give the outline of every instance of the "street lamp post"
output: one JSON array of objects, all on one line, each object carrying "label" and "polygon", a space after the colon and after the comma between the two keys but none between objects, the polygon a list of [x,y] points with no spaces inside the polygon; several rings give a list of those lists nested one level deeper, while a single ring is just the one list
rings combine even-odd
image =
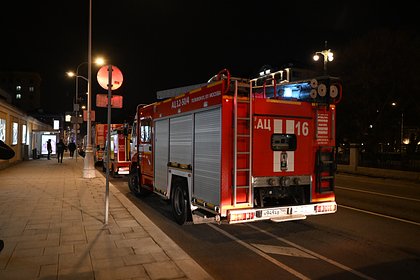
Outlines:
[{"label": "street lamp post", "polygon": [[[88,84],[87,103],[87,137],[85,154],[83,174],[83,178],[94,178],[96,177],[95,173],[93,151],[92,145],[91,126],[91,117],[92,107],[91,103],[92,97],[92,85],[91,81],[92,71],[92,57],[91,53],[92,47],[92,0],[89,0],[89,13],[88,36],[88,61],[80,64],[78,68],[83,64],[86,63],[88,64],[88,77],[86,78],[77,74],[76,81],[79,77],[86,80]],[[103,58],[100,63],[103,63]]]},{"label": "street lamp post", "polygon": [[[81,78],[87,82],[88,90],[88,105],[90,101],[90,99],[89,95],[91,88],[89,79],[81,75],[79,75],[79,69],[82,65],[87,64],[89,63],[87,61],[79,64],[77,68],[75,73],[71,71],[67,72],[68,77],[75,77],[76,79],[76,103],[78,103],[78,78]],[[95,64],[99,66],[105,64],[105,60],[101,57],[97,57],[95,60]],[[89,131],[90,123],[89,125],[88,123],[87,134],[90,134],[90,129]],[[79,109],[77,106],[76,114],[77,120],[78,118],[78,113]],[[76,127],[76,145],[77,143],[77,125]],[[93,160],[93,152],[92,154],[92,162]],[[77,159],[77,152],[76,154],[76,161]],[[89,123],[89,119],[86,121]],[[88,138],[89,140],[89,136],[87,136]],[[86,146],[86,150],[87,152],[87,148]]]},{"label": "street lamp post", "polygon": [[318,61],[320,57],[319,55],[322,55],[324,59],[323,66],[324,74],[327,74],[327,64],[329,61],[333,61],[334,58],[333,53],[331,50],[332,49],[327,49],[327,41],[325,41],[325,50],[317,52],[315,54],[313,57],[314,60],[317,61]]},{"label": "street lamp post", "polygon": [[86,62],[82,62],[77,66],[76,73],[75,84],[76,82],[75,99],[75,104],[76,104],[74,109],[75,113],[75,125],[74,123],[75,134],[76,154],[76,161],[77,163],[78,151],[78,132],[77,132],[79,124],[79,106],[78,87],[78,79],[79,77],[84,79],[87,80],[87,79],[81,76],[79,76],[79,69],[81,65],[88,63]]},{"label": "street lamp post", "polygon": [[[403,153],[404,137],[404,112],[402,108],[401,111],[400,128],[400,144],[399,142],[400,147],[400,151],[401,155]],[[397,104],[396,102],[392,102],[391,105],[395,107],[397,106]]]},{"label": "street lamp post", "polygon": [[402,111],[401,116],[401,133],[400,150],[401,154],[403,153],[404,141],[403,136],[404,138],[404,114]]},{"label": "street lamp post", "polygon": [[89,0],[89,20],[88,43],[88,86],[87,109],[87,137],[86,150],[84,162],[83,178],[95,178],[94,160],[93,153],[91,137],[91,105],[92,93],[91,89],[92,89],[91,77],[92,59],[91,55],[92,35],[92,0]]}]

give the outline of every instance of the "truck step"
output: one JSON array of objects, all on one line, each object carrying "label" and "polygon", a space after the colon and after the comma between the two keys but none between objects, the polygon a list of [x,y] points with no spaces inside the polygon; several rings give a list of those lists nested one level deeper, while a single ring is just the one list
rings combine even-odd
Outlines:
[{"label": "truck step", "polygon": [[288,221],[299,220],[306,219],[306,215],[300,214],[295,214],[291,215],[287,215],[274,217],[270,219],[271,221],[276,222],[281,222]]},{"label": "truck step", "polygon": [[208,215],[198,210],[192,212],[192,216],[193,224],[215,223],[220,223],[220,216],[218,215],[211,215],[213,214]]}]

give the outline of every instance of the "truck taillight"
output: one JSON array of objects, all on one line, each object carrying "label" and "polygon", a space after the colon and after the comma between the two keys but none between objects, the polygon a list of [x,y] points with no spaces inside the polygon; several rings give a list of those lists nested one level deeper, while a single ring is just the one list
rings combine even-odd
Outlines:
[{"label": "truck taillight", "polygon": [[228,219],[229,223],[245,221],[249,220],[253,220],[255,217],[255,213],[253,212],[243,212],[239,213],[230,213]]},{"label": "truck taillight", "polygon": [[329,204],[317,205],[315,207],[315,211],[316,213],[331,212],[336,212],[337,208],[337,206],[334,202],[333,204]]}]

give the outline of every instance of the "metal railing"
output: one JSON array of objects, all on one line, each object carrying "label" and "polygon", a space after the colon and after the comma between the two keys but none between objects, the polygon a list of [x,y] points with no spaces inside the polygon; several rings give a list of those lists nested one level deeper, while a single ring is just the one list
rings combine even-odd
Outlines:
[{"label": "metal railing", "polygon": [[[414,153],[410,154],[406,153],[386,152],[371,152],[359,150],[358,155],[358,160],[357,165],[363,167],[368,167],[384,169],[389,169],[405,171],[411,171],[420,172],[420,153]],[[350,164],[350,149],[343,149],[336,153],[336,160],[337,164],[348,165]]]}]

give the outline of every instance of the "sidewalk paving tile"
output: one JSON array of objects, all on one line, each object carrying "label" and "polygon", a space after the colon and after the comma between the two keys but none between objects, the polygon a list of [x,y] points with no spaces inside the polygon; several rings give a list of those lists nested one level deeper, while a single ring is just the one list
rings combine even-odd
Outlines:
[{"label": "sidewalk paving tile", "polygon": [[83,161],[65,157],[62,164],[44,159],[25,161],[0,171],[0,239],[5,240],[5,247],[0,253],[0,279],[41,279],[46,280],[121,279],[213,279],[206,272],[137,208],[133,203],[110,184],[108,225],[104,225],[105,215],[104,191],[105,179],[100,172],[96,172],[96,178],[88,179],[82,178],[83,170]]}]

